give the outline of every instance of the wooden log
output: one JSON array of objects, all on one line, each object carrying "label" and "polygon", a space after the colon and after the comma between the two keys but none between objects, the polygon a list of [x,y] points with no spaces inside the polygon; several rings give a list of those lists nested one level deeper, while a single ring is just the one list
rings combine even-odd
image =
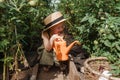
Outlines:
[{"label": "wooden log", "polygon": [[32,72],[32,77],[31,75],[30,80],[36,80],[38,72],[39,64],[37,64],[31,69],[33,69]]},{"label": "wooden log", "polygon": [[69,80],[80,80],[80,76],[73,61],[71,60],[69,64],[69,72],[68,76]]}]

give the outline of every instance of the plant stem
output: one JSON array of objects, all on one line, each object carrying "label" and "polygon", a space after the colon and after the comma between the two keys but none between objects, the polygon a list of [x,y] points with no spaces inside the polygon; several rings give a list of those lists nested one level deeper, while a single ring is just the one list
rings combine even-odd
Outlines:
[{"label": "plant stem", "polygon": [[[6,80],[6,61],[4,60],[3,69],[3,80]],[[4,58],[5,60],[6,58],[6,53],[4,51]]]}]

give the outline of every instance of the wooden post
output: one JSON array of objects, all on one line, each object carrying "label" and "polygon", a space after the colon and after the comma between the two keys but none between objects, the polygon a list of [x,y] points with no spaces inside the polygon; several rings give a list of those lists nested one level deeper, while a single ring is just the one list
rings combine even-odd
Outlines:
[{"label": "wooden post", "polygon": [[69,67],[69,72],[68,76],[69,80],[80,80],[80,74],[79,74],[73,61],[74,60],[70,60]]},{"label": "wooden post", "polygon": [[32,74],[30,78],[30,80],[36,80],[38,73],[37,75],[38,72],[39,64],[37,64],[33,67],[32,72]]}]

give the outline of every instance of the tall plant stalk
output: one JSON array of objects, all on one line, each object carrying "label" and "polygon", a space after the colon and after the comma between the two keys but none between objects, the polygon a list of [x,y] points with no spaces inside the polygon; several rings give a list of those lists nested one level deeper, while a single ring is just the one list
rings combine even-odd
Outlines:
[{"label": "tall plant stalk", "polygon": [[[3,69],[3,80],[6,80],[6,61],[4,60]],[[6,52],[4,52],[4,59],[5,59],[7,58],[6,57]]]}]

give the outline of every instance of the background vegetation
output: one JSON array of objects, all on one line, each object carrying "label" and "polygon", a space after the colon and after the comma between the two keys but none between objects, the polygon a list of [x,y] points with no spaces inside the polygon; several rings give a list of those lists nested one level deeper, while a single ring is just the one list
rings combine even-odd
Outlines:
[{"label": "background vegetation", "polygon": [[[26,52],[34,51],[38,48],[37,47],[41,45],[41,36],[40,38],[41,31],[44,27],[43,23],[43,19],[49,14],[55,11],[61,11],[64,15],[64,17],[69,18],[67,22],[67,26],[69,30],[69,31],[74,37],[76,39],[83,43],[83,48],[92,56],[90,57],[97,56],[104,56],[108,57],[109,61],[112,63],[113,73],[117,75],[120,75],[120,59],[119,61],[120,55],[120,1],[118,0],[60,0],[60,2],[56,3],[56,5],[51,3],[51,1],[56,1],[54,0],[0,0],[0,54],[4,54],[4,58],[0,60],[3,61],[7,66],[11,66],[12,69],[13,67],[13,62],[15,62],[16,56],[19,61],[21,54],[24,58],[24,54],[26,54]],[[24,62],[25,60],[26,59],[21,60]],[[58,5],[57,7],[55,6]]]},{"label": "background vegetation", "polygon": [[120,75],[120,59],[119,61],[120,55],[120,19],[120,1],[118,0],[74,0],[76,1],[70,0],[66,0],[68,1],[61,0],[61,5],[60,3],[59,7],[66,15],[67,13],[70,18],[70,30],[74,37],[83,43],[83,48],[87,50],[87,52],[92,56],[90,57],[99,56],[104,56],[108,58],[112,65],[111,65],[113,69],[113,74]]}]

